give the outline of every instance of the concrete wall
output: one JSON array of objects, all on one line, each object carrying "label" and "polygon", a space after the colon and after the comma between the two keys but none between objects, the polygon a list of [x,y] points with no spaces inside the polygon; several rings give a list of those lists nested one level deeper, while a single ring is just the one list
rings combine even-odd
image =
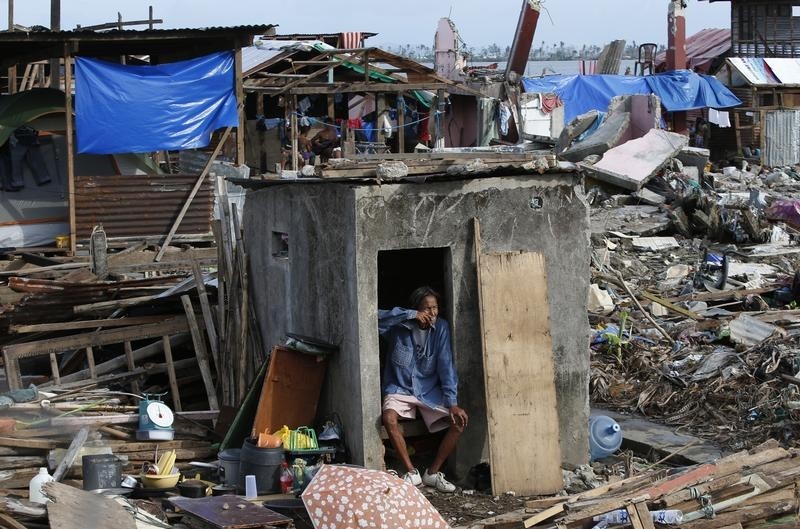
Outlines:
[{"label": "concrete wall", "polygon": [[[280,343],[286,331],[318,338],[340,346],[340,352],[329,361],[327,380],[320,401],[320,414],[333,410],[339,413],[346,427],[346,437],[355,461],[363,460],[362,444],[364,411],[361,407],[362,370],[360,364],[357,329],[351,320],[356,317],[355,248],[354,192],[346,185],[284,185],[248,193],[243,223],[246,233],[250,268],[251,298],[257,312],[265,347]],[[277,249],[274,231],[289,234],[289,257],[273,257]]]},{"label": "concrete wall", "polygon": [[[563,459],[573,465],[587,460],[588,380],[589,371],[588,328],[585,304],[589,275],[588,211],[585,204],[573,191],[575,182],[572,175],[492,178],[416,185],[402,184],[356,188],[358,296],[360,308],[372,307],[358,333],[362,357],[376,361],[365,366],[362,390],[368,415],[377,423],[380,407],[376,305],[378,251],[419,247],[450,247],[452,257],[450,267],[452,291],[444,293],[450,306],[454,353],[460,379],[459,401],[472,417],[456,455],[456,472],[461,475],[472,465],[489,456],[485,451],[487,432],[481,344],[479,322],[472,217],[480,218],[483,252],[526,250],[542,252],[546,256],[550,308]],[[378,466],[381,445],[376,440],[365,445],[366,464]],[[543,208],[533,210],[529,203],[534,196],[543,198]]]},{"label": "concrete wall", "polygon": [[[449,247],[449,286],[445,291],[460,382],[459,402],[472,416],[455,458],[458,475],[488,456],[485,450],[487,434],[472,218],[481,219],[483,252],[526,250],[542,252],[546,258],[563,461],[577,465],[587,460],[588,380],[589,375],[588,326],[585,305],[589,276],[588,209],[576,192],[576,178],[571,173],[539,176],[493,178],[420,184],[393,184],[353,187],[342,184],[288,184],[251,193],[247,198],[244,223],[248,235],[253,295],[266,343],[276,342],[286,330],[322,338],[341,345],[341,352],[332,360],[322,406],[341,413],[353,462],[379,469],[382,456],[379,434],[380,398],[379,342],[377,333],[378,251],[430,247]],[[289,259],[272,258],[271,231],[286,231],[290,238]],[[544,200],[540,209],[530,207],[534,196]]]}]

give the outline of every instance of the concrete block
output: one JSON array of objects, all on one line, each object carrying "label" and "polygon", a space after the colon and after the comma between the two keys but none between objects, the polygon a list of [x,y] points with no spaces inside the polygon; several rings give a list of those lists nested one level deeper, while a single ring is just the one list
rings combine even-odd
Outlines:
[{"label": "concrete block", "polygon": [[606,153],[610,149],[616,146],[627,132],[630,125],[630,113],[622,112],[608,117],[606,121],[594,132],[589,136],[583,140],[574,144],[560,155],[561,158],[574,163],[581,161],[589,155]]},{"label": "concrete block", "polygon": [[639,189],[687,145],[688,138],[682,135],[660,130],[652,129],[644,137],[635,139],[607,151],[601,161],[591,166],[580,164],[593,178],[634,191]]},{"label": "concrete block", "polygon": [[677,158],[683,163],[684,167],[688,167],[690,166],[698,168],[699,175],[703,175],[705,167],[709,160],[710,152],[708,149],[685,146],[678,154]]},{"label": "concrete block", "polygon": [[666,198],[663,196],[647,189],[646,188],[642,188],[631,195],[640,202],[646,204],[656,206],[660,206],[666,202]]},{"label": "concrete block", "polygon": [[562,130],[555,147],[555,152],[559,153],[565,150],[570,145],[573,140],[585,132],[595,121],[599,115],[598,110],[591,110],[572,119],[568,125]]}]

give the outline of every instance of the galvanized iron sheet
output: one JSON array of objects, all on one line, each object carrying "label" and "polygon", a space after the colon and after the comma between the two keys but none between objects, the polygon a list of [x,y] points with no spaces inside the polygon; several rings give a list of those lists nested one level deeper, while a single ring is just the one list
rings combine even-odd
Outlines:
[{"label": "galvanized iron sheet", "polygon": [[[95,225],[102,224],[108,237],[154,236],[167,234],[193,187],[199,175],[194,174],[169,175],[76,176],[75,208],[78,241],[87,239]],[[210,177],[201,187],[183,219],[177,233],[197,235],[210,233],[214,199],[214,187]]]},{"label": "galvanized iron sheet", "polygon": [[764,163],[769,166],[776,167],[800,163],[800,110],[780,110],[766,112],[764,136],[765,140],[765,147],[763,155]]}]

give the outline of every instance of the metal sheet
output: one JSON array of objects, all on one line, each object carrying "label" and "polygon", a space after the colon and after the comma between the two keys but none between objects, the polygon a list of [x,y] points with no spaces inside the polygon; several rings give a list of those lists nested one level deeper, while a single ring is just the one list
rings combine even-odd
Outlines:
[{"label": "metal sheet", "polygon": [[264,507],[259,507],[239,497],[230,496],[215,496],[196,499],[182,498],[178,497],[168,499],[171,503],[183,511],[209,525],[221,529],[237,529],[256,528],[266,526],[286,526],[291,523],[291,519]]},{"label": "metal sheet", "polygon": [[[731,46],[731,29],[709,28],[702,30],[687,38],[685,43],[688,66],[691,70],[697,67],[702,67],[706,63],[721,56],[730,50]],[[655,59],[656,69],[664,67],[666,63],[666,51],[657,54]]]},{"label": "metal sheet", "polygon": [[769,67],[782,84],[800,85],[800,59],[790,58],[767,58],[763,60]]},{"label": "metal sheet", "polygon": [[[171,175],[76,176],[76,193],[75,200],[77,235],[78,241],[87,239],[95,225],[102,224],[108,237],[151,236],[166,235],[184,203],[197,179],[197,174]],[[210,233],[214,195],[213,183],[210,177],[201,187],[183,219],[177,234],[203,235]]]},{"label": "metal sheet", "polygon": [[766,166],[777,167],[800,163],[800,110],[781,110],[766,112],[764,136],[765,140],[765,147],[763,155],[763,161]]}]

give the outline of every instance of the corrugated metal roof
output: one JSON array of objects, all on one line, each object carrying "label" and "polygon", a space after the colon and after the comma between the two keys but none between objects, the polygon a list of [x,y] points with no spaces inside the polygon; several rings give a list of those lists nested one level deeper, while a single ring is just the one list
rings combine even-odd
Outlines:
[{"label": "corrugated metal roof", "polygon": [[[791,84],[782,81],[776,77],[766,60],[759,57],[731,57],[728,61],[733,68],[745,78],[750,85],[761,86],[773,86],[781,84]],[[771,61],[797,61],[797,59],[768,59]],[[799,82],[795,79],[794,83]]]},{"label": "corrugated metal roof", "polygon": [[[731,30],[724,28],[708,28],[700,31],[691,36],[686,39],[686,49],[688,66],[691,70],[697,67],[702,67],[706,63],[723,55],[731,49]],[[666,52],[662,52],[656,55],[656,69],[664,67],[666,62]]]},{"label": "corrugated metal roof", "polygon": [[289,40],[257,39],[255,45],[242,48],[242,70],[244,77],[253,71],[268,65],[272,60],[281,55],[287,56],[299,51],[310,51],[322,49],[335,49],[319,40],[312,40],[308,41],[302,40]]}]

